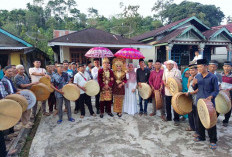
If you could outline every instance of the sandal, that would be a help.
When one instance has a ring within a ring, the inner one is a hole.
[[[85,117],[82,115],[79,117],[83,119]]]
[[[62,120],[58,120],[57,123],[57,124],[61,124],[62,122]]]
[[[194,142],[198,142],[202,140],[198,137],[195,137],[194,140]]]
[[[215,143],[210,143],[210,149],[215,150],[217,148],[217,144]]]
[[[69,118],[70,123],[71,122],[75,122],[75,119],[71,118]]]
[[[188,127],[184,130],[187,131],[192,131],[194,130],[190,127]]]
[[[192,136],[196,138],[197,137],[198,137],[200,136],[196,133]]]
[[[48,116],[50,116],[50,113],[46,112],[44,112],[43,115]]]

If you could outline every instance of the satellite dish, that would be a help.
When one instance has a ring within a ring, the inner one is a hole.
[[[27,36],[32,39],[36,41],[36,43],[35,48],[37,45],[38,41],[41,41],[46,40],[46,36],[45,36],[42,34],[41,33],[38,29],[37,33],[36,31],[32,32],[28,32],[30,31],[26,32],[26,34]]]
[[[125,26],[121,25],[123,26],[117,26],[113,27],[110,29],[111,33],[122,36],[128,36],[126,35],[130,36],[134,31],[130,26]]]

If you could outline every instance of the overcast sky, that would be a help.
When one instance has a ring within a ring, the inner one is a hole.
[[[107,17],[117,14],[121,12],[121,10],[118,3],[122,2],[126,5],[130,4],[133,5],[140,5],[139,13],[143,15],[144,16],[152,15],[151,9],[156,0],[76,0],[77,4],[78,4],[77,8],[82,12],[87,13],[87,8],[88,8],[92,7],[97,9],[98,10],[100,15],[103,15]],[[232,16],[232,10],[231,8],[232,4],[232,0],[191,0],[189,1],[199,2],[205,4],[213,4],[221,8],[221,10],[225,13],[226,17],[230,15]],[[26,8],[26,4],[29,2],[33,3],[33,0],[0,0],[1,2],[0,9],[4,9],[11,10],[17,8]],[[174,0],[174,2],[179,3],[183,1],[184,0]]]

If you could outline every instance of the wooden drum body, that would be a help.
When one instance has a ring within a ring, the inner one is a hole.
[[[188,96],[185,95],[185,93],[181,92],[177,93],[172,97],[172,98],[171,102],[172,106],[175,111],[176,112],[180,115],[184,115],[189,114],[192,110],[192,98]]]
[[[163,101],[161,92],[158,90],[154,90],[154,96],[156,107],[157,110],[161,109],[163,106]]]
[[[199,99],[197,105],[197,109],[199,117],[203,126],[207,129],[209,129],[215,126],[217,122],[217,116],[216,111],[214,107],[212,102],[208,100],[204,99]]]
[[[141,87],[142,85],[141,89],[139,86],[138,88],[139,94],[143,99],[147,99],[151,96],[152,92],[152,90],[150,86],[151,85],[149,85],[146,83],[141,83]]]
[[[80,96],[80,89],[76,86],[78,85],[72,84],[67,84],[62,88],[62,92],[64,92],[64,95],[63,96],[67,99],[71,101],[76,101]]]
[[[225,114],[229,112],[231,109],[231,102],[230,98],[228,94],[225,90],[220,90],[220,91],[216,98],[215,97],[215,101],[216,111],[221,114]]]
[[[41,83],[34,85],[31,87],[31,91],[35,94],[37,101],[43,101],[48,99],[50,95],[50,93],[49,89],[45,84]]]
[[[169,90],[173,97],[176,93],[183,91],[182,90],[182,86],[181,82],[178,78],[174,77],[170,77],[172,78],[168,78],[167,83],[169,87]]]
[[[85,93],[90,96],[96,96],[100,91],[100,87],[97,81],[93,80],[91,80],[87,82],[84,87],[85,87],[86,90]]]

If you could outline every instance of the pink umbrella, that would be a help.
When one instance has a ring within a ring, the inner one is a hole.
[[[130,48],[124,48],[122,49],[121,49],[117,52],[115,54],[116,57],[130,59],[136,59],[145,58],[141,52],[136,49]]]
[[[93,58],[103,58],[108,57],[106,58],[110,57],[114,57],[113,53],[108,49],[103,47],[93,47],[95,48],[91,48],[85,55],[86,57]]]

